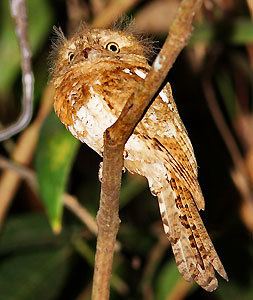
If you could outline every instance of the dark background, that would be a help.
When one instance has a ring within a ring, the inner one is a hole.
[[[111,294],[111,299],[236,299],[253,299],[253,251],[252,247],[253,213],[252,204],[253,168],[252,72],[253,64],[253,25],[251,17],[253,13],[246,1],[218,0],[207,0],[197,18],[195,30],[189,44],[180,55],[168,76],[180,114],[191,138],[199,166],[199,179],[206,201],[206,209],[201,215],[229,276],[228,283],[219,277],[219,288],[214,293],[207,293],[196,285],[186,283],[178,273],[169,244],[163,233],[157,202],[148,189],[145,179],[125,173],[123,178],[120,217],[121,225],[118,237],[120,248],[115,255]],[[52,112],[48,111],[42,127],[37,128],[38,142],[34,136],[28,134],[29,129],[1,144],[0,211],[1,234],[0,239],[0,299],[10,300],[45,299],[73,299],[84,300],[90,298],[96,240],[94,235],[73,212],[63,205],[63,191],[76,197],[83,207],[94,217],[98,208],[100,185],[97,175],[101,158],[85,145],[80,146],[66,131]],[[49,79],[48,68],[48,58],[53,25],[61,26],[65,33],[73,31],[83,19],[89,24],[103,15],[106,8],[113,3],[117,12],[125,1],[79,1],[75,0],[39,1],[29,0],[29,36],[32,44],[35,85],[34,110],[33,123],[47,95]],[[2,126],[6,126],[18,116],[22,91],[19,52],[7,1],[1,1],[0,7],[0,118]],[[157,41],[156,46],[162,46],[179,1],[138,1],[123,14],[135,17],[137,30]],[[39,179],[39,192],[34,188],[30,180],[15,181],[9,174],[23,175],[20,165],[34,178]],[[18,170],[10,172],[4,165],[6,159],[16,164]],[[55,231],[59,231],[63,213],[61,233],[53,234],[50,223]],[[17,153],[22,144],[24,149]],[[29,158],[23,159],[30,152]],[[36,149],[31,150],[33,143]]]

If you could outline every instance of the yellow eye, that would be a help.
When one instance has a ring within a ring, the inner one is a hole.
[[[109,42],[106,46],[106,49],[110,51],[115,53],[119,53],[120,51],[119,45],[117,43],[113,42]]]
[[[73,52],[69,52],[68,55],[68,59],[70,63],[74,58],[74,53]]]

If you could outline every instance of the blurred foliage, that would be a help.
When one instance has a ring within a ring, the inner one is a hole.
[[[0,33],[0,53],[1,57],[0,64],[0,68],[2,71],[0,75],[0,95],[9,91],[11,88],[16,78],[20,68],[19,53],[19,49],[17,44],[15,32],[13,27],[13,23],[10,15],[8,1],[2,1],[0,4],[1,32]],[[31,1],[27,1],[28,5],[30,26],[29,27],[29,37],[32,49],[34,53],[38,52],[48,38],[48,34],[51,29],[53,22],[53,12],[48,2],[48,1]]]
[[[74,138],[56,118],[56,114],[51,114],[46,120],[42,129],[36,155],[36,166],[39,183],[41,198],[45,205],[52,228],[57,234],[61,229],[61,222],[63,207],[62,196],[65,190],[65,187],[74,156],[76,155],[78,149],[79,141]]]
[[[197,26],[191,38],[190,45],[193,45],[199,42],[204,42],[208,43],[217,42],[225,42],[237,45],[244,45],[248,43],[253,43],[253,32],[252,21],[249,19],[245,19],[241,18],[233,21],[234,22],[223,21],[223,23],[214,24],[212,23],[203,22],[201,25]]]
[[[166,300],[178,294],[178,299],[237,299],[248,300],[253,299],[253,253],[251,231],[240,212],[243,199],[231,178],[231,170],[235,168],[223,138],[216,126],[206,104],[202,83],[203,78],[209,78],[225,121],[228,125],[243,156],[250,152],[253,135],[247,134],[247,144],[243,138],[242,126],[252,115],[253,24],[245,1],[207,1],[187,49],[180,56],[168,78],[171,82],[178,107],[192,140],[200,169],[200,180],[206,200],[206,211],[202,215],[230,278],[228,283],[221,280],[218,290],[210,295],[195,285],[186,287],[184,295],[179,297],[178,288],[182,293],[182,278],[178,272],[168,245],[160,247],[161,223],[157,204],[147,188],[146,180],[138,176],[124,174],[121,193],[121,209],[120,214],[122,222],[118,238],[121,248],[115,255],[111,299],[125,299]],[[67,192],[76,196],[80,203],[95,217],[97,211],[100,185],[97,175],[101,159],[85,145],[78,147],[79,143],[64,128],[54,114],[50,114],[41,130],[37,149],[29,167],[34,168],[39,184],[39,194],[26,182],[19,186],[1,232],[0,241],[0,299],[8,300],[51,299],[90,299],[90,294],[95,252],[95,238],[73,213],[63,206],[63,193]],[[94,3],[101,3],[100,10],[107,1],[37,1],[29,0],[29,37],[32,45],[35,82],[35,99],[38,107],[48,81],[47,61],[53,24],[59,25],[66,31],[75,16],[79,16],[78,9],[91,21],[99,9]],[[10,122],[20,109],[20,70],[19,51],[7,1],[0,1],[0,107],[1,122]],[[168,13],[161,16],[153,16],[160,27],[158,31],[151,27],[145,26],[147,33],[155,33],[159,46],[163,43],[166,33],[171,3],[178,0],[168,1]],[[164,1],[141,1],[129,14],[137,16],[150,4],[157,6],[164,5]],[[16,143],[14,139],[1,145],[1,154],[10,157]],[[152,254],[157,247],[160,252],[159,259],[152,260]],[[166,19],[166,28],[162,25],[161,18]],[[62,231],[56,236],[51,230],[59,232],[62,226]]]
[[[69,236],[66,232],[62,232],[61,236],[55,237],[49,227],[44,216],[35,213],[9,219],[1,236],[0,247],[1,262],[0,267],[0,284],[1,298],[10,300],[13,299],[54,299],[60,294],[69,271],[69,266],[73,250],[70,245]]]

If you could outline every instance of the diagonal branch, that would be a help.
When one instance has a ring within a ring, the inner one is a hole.
[[[6,128],[0,131],[0,141],[6,140],[17,133],[23,130],[29,123],[32,117],[33,103],[33,87],[34,83],[32,70],[31,63],[31,53],[30,46],[28,42],[27,31],[27,13],[26,4],[25,0],[10,0],[10,5],[11,13],[15,23],[16,34],[19,42],[21,56],[22,76],[23,95],[22,98],[22,109],[21,113],[16,122],[12,124]]]
[[[137,87],[136,91],[131,95],[123,109],[116,123],[105,131],[104,138],[103,169],[102,173],[103,177],[101,189],[100,206],[97,217],[98,229],[98,234],[94,273],[92,296],[92,300],[105,300],[109,299],[109,289],[115,243],[120,221],[118,216],[119,206],[119,199],[123,162],[123,153],[125,144],[143,115],[144,111],[155,96],[176,58],[187,42],[192,31],[192,22],[196,12],[197,12],[202,4],[203,0],[183,0],[180,5],[175,18],[170,28],[169,34],[159,54],[155,60],[150,71],[142,85]]]

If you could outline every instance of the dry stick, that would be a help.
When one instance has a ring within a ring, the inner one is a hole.
[[[119,0],[115,0],[113,1],[112,1],[102,10],[100,14],[98,14],[92,23],[91,26],[95,28],[106,27],[110,26],[113,23],[118,20],[119,17],[121,16],[136,5],[141,0],[125,0],[117,1]]]
[[[173,289],[168,294],[166,298],[166,300],[181,300],[185,299],[193,285],[191,282],[188,282],[186,281],[181,277],[176,283]]]
[[[70,34],[74,32],[79,25],[80,27],[80,22],[88,19],[89,13],[88,4],[85,2],[84,1],[82,2],[78,0],[66,0],[67,13],[68,19],[68,23],[67,28],[68,34]]]
[[[223,117],[222,112],[221,112],[215,97],[214,91],[211,85],[210,79],[204,79],[202,85],[203,85],[203,89],[208,106],[216,125],[219,130],[228,149],[232,159],[235,166],[240,165],[238,166],[243,165],[243,158],[237,145]]]
[[[168,249],[169,246],[167,237],[165,236],[163,230],[158,230],[160,231],[156,233],[159,237],[159,239],[157,242],[148,254],[147,261],[143,274],[141,285],[142,293],[143,297],[142,298],[146,300],[151,300],[155,299],[154,294],[154,292],[151,286],[151,283],[153,279],[155,273],[159,265],[160,264],[164,254]]]
[[[12,154],[11,157],[14,161],[22,165],[27,165],[31,162],[34,152],[36,148],[40,130],[43,123],[47,115],[48,115],[52,108],[53,91],[52,86],[48,86],[45,90],[40,108],[36,118],[33,122],[22,134],[19,138]],[[3,172],[0,179],[0,228],[3,223],[8,209],[17,190],[20,182],[20,178],[16,172],[8,169]]]
[[[64,205],[84,223],[95,236],[97,235],[97,225],[93,216],[87,211],[85,207],[84,207],[78,202],[77,198],[71,195],[65,193],[64,196]]]
[[[156,245],[152,248],[150,252],[147,260],[147,264],[145,269],[141,286],[142,286],[143,299],[147,300],[151,300],[155,299],[154,292],[151,288],[151,282],[154,276],[156,270],[161,261],[163,254],[168,248],[168,241],[166,237],[163,232],[157,233],[159,236],[159,240]],[[174,286],[168,293],[166,299],[171,300],[183,300],[186,296],[191,288],[192,288],[193,284],[192,282],[187,282],[180,276],[176,282]]]
[[[81,220],[94,235],[97,235],[97,225],[94,218],[92,216],[78,201],[76,197],[68,194],[64,194],[63,200],[66,207]],[[18,163],[13,162],[0,155],[0,169],[6,169],[10,171],[15,173],[18,178],[26,180],[29,185],[36,194],[38,193],[38,184],[36,176],[34,172],[30,169]],[[117,246],[120,248],[120,245]]]
[[[210,79],[205,79],[203,82],[203,88],[207,102],[215,123],[223,139],[232,159],[235,169],[231,172],[231,176],[234,183],[241,195],[243,201],[241,207],[241,217],[243,222],[251,232],[253,228],[252,217],[253,206],[252,201],[252,191],[251,178],[247,168],[246,162],[241,154],[239,149],[233,137],[231,132],[226,123],[216,100],[214,91],[211,85]]]
[[[234,165],[236,169],[240,172],[241,176],[245,181],[244,187],[245,187],[244,191],[244,195],[248,195],[244,199],[249,199],[250,197],[251,191],[248,178],[250,178],[243,158],[232,134],[229,128],[226,123],[218,105],[215,96],[214,91],[212,88],[211,83],[209,79],[205,79],[203,82],[203,89],[209,109],[211,113],[215,123],[223,139],[232,159]]]
[[[28,168],[24,166],[19,163],[14,162],[8,159],[1,155],[0,156],[0,169],[6,170],[10,170],[15,172],[19,177],[27,181],[27,182],[34,192],[35,191],[37,190],[37,183],[35,175],[33,171]]]
[[[105,5],[105,1],[101,0],[91,0],[91,8],[94,16],[95,14],[95,16],[101,13],[104,9]]]
[[[252,19],[253,19],[253,1],[251,0],[247,0],[247,6],[248,4],[250,14]]]
[[[246,44],[246,48],[248,51],[249,58],[252,69],[253,67],[253,44],[251,43],[247,45]],[[253,1],[251,0],[247,0],[247,3],[249,10],[250,15],[252,20],[253,20]]]
[[[11,0],[10,3],[11,13],[15,23],[16,34],[19,42],[21,56],[22,78],[23,93],[22,100],[22,108],[21,113],[19,117],[16,122],[7,127],[0,131],[0,141],[6,140],[15,134],[23,130],[30,122],[32,116],[33,104],[33,87],[34,83],[32,70],[31,65],[31,53],[30,46],[28,42],[27,33],[27,16],[26,5],[25,0]]]
[[[183,0],[180,5],[178,11],[170,29],[169,34],[162,49],[154,62],[152,67],[143,84],[138,86],[136,90],[127,101],[116,123],[105,131],[104,138],[103,168],[102,175],[103,179],[101,188],[100,207],[97,216],[98,231],[97,248],[96,252],[93,283],[92,296],[92,300],[105,300],[109,299],[109,293],[110,281],[115,243],[120,221],[118,214],[119,210],[119,199],[123,162],[123,154],[124,146],[137,124],[140,120],[145,110],[161,85],[179,53],[186,44],[192,31],[192,22],[195,14],[202,4],[202,0]]]

